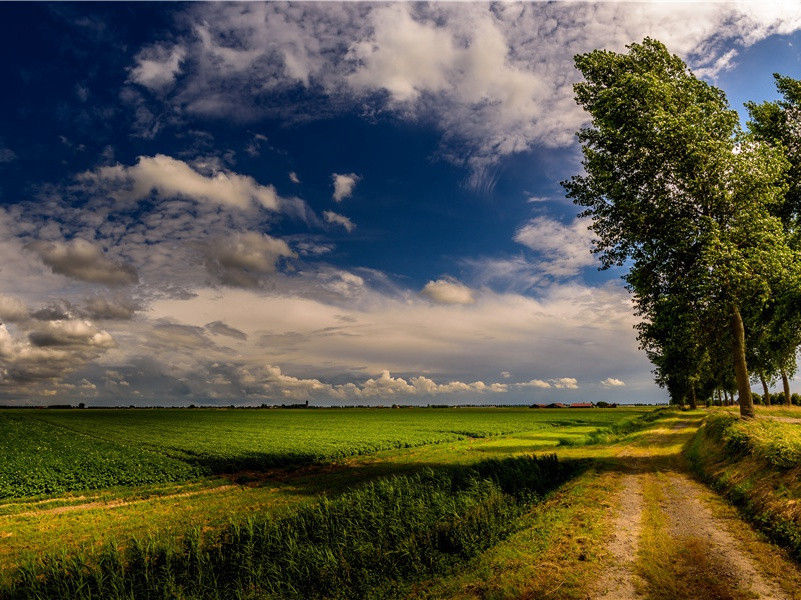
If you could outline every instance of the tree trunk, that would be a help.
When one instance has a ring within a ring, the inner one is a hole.
[[[732,353],[738,390],[740,410],[740,414],[742,418],[754,418],[754,411],[745,354],[745,335],[743,322],[739,309],[736,305],[732,305],[731,323],[732,331]]]
[[[770,394],[768,386],[766,381],[762,373],[760,373],[759,376],[763,389],[764,394],[763,397],[763,403],[766,407],[770,405]]]
[[[691,384],[690,389],[690,399],[689,397],[690,404],[690,408],[694,410],[695,409],[697,408],[697,399],[696,395],[695,386],[694,384]]]
[[[781,376],[782,380],[785,399],[785,405],[791,406],[791,397],[788,377],[786,372],[782,367],[781,372]]]

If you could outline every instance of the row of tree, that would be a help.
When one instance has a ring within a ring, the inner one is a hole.
[[[640,319],[639,341],[655,366],[656,381],[667,389],[672,402],[694,404],[737,391],[742,417],[754,416],[750,379],[761,380],[767,396],[769,382],[781,376],[788,404],[790,400],[788,378],[796,369],[796,351],[801,342],[801,81],[775,75],[782,101],[747,104],[750,120],[745,130],[720,89],[697,78],[680,58],[670,53],[662,43],[647,37],[642,43],[629,45],[626,53],[598,50],[575,57],[584,81],[575,86],[576,101],[591,115],[591,123],[577,133],[582,146],[584,172],[563,183],[570,198],[584,209],[582,216],[591,217],[596,249],[604,268],[626,266],[625,280],[633,296]]]

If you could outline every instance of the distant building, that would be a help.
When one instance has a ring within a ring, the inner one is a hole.
[[[573,403],[569,404],[570,408],[592,408],[593,404],[590,402],[580,402],[578,403]]]
[[[544,406],[546,407],[544,408],[567,408],[566,404],[560,403],[552,403]]]

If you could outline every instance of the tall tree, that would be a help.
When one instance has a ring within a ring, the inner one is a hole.
[[[684,304],[695,307],[697,318],[720,339],[729,339],[742,417],[754,416],[746,358],[742,306],[762,306],[771,294],[774,282],[785,275],[785,264],[794,258],[780,220],[771,214],[770,207],[784,200],[786,159],[768,144],[744,143],[736,112],[730,109],[722,91],[694,76],[682,61],[658,41],[647,38],[640,44],[629,45],[626,54],[600,50],[576,56],[575,63],[586,81],[575,85],[576,101],[591,115],[591,125],[579,130],[585,173],[562,183],[575,203],[586,208],[582,215],[592,217],[595,247],[604,267],[631,265],[626,279],[642,312],[646,314],[666,294],[680,294]]]

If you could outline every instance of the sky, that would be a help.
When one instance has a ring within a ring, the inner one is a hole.
[[[801,78],[801,2],[616,2],[381,4],[349,3],[108,3],[0,4],[0,79],[0,391],[0,404],[85,403],[89,405],[251,405],[310,401],[314,405],[666,401],[636,340],[631,300],[616,269],[599,271],[586,221],[565,197],[559,182],[582,170],[575,133],[588,119],[573,101],[573,55],[599,48],[621,51],[648,35],[662,41],[704,79],[722,88],[745,121],[744,101],[775,99],[772,72]]]

